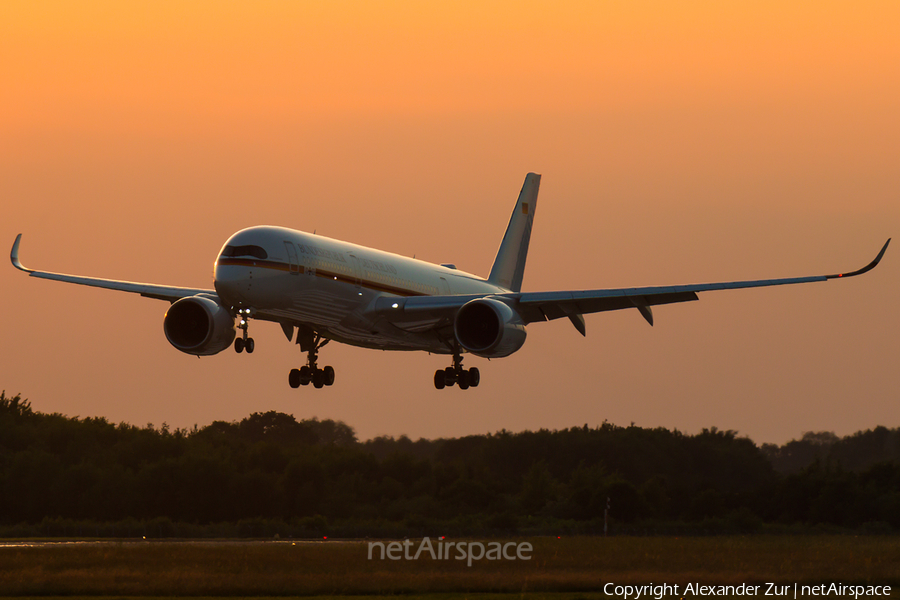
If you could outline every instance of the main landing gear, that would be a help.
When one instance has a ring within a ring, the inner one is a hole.
[[[462,368],[462,359],[458,349],[455,349],[453,357],[453,366],[437,370],[434,376],[434,384],[436,389],[442,389],[445,387],[451,387],[456,383],[460,389],[465,390],[471,387],[477,387],[480,382],[480,371],[475,367],[467,369]]]
[[[321,388],[325,386],[330,386],[334,383],[335,375],[334,369],[330,366],[326,366],[320,370],[317,366],[317,358],[318,350],[329,342],[329,339],[322,339],[319,334],[316,334],[309,347],[307,364],[299,369],[291,369],[289,376],[289,383],[292,388],[297,388],[302,385],[308,385],[311,381],[315,388]]]
[[[240,321],[238,328],[242,330],[242,337],[235,339],[234,348],[237,353],[240,353],[245,350],[249,354],[253,352],[255,348],[255,343],[253,338],[248,337],[248,333],[249,319],[251,311],[250,309],[239,309],[238,314]]]

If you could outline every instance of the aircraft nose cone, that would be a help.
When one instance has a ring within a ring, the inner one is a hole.
[[[226,265],[221,265],[217,263],[214,272],[214,286],[220,298],[228,304],[235,305],[243,303],[249,288],[249,279],[247,275],[245,267]]]

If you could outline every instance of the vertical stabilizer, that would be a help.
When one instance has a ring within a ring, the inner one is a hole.
[[[522,282],[535,211],[541,175],[530,172],[526,177],[511,217],[506,231],[493,264],[488,280],[493,283],[515,292],[521,291]]]

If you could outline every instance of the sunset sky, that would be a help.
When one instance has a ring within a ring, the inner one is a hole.
[[[526,172],[543,174],[524,291],[620,287],[825,274],[856,269],[871,260],[887,238],[900,236],[900,2],[232,2],[7,2],[0,3],[0,241],[8,247],[23,232],[22,261],[31,268],[160,284],[211,288],[215,255],[231,233],[251,225],[281,225],[441,263],[486,276]],[[859,278],[783,288],[701,293],[699,302],[657,307],[652,329],[635,310],[587,316],[586,339],[565,320],[532,324],[523,350],[503,360],[465,359],[483,373],[479,389],[435,391],[431,376],[450,359],[421,353],[388,353],[330,344],[319,357],[338,372],[333,388],[291,390],[286,378],[305,358],[274,323],[253,322],[254,355],[224,353],[199,359],[171,348],[161,329],[167,303],[128,294],[27,278],[7,263],[0,270],[5,341],[0,350],[0,389],[29,398],[36,410],[184,428],[269,410],[344,420],[364,439],[383,434],[430,437],[615,423],[697,432],[705,426],[736,430],[758,442],[784,442],[812,429],[846,434],[880,425],[900,427],[900,242],[897,238],[879,268]]]

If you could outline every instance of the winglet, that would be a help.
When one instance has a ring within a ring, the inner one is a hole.
[[[10,256],[12,264],[18,269],[32,274],[33,270],[24,267],[19,259],[19,247],[22,236],[21,232],[17,237],[12,247]]]
[[[892,238],[889,238],[873,261],[864,267],[853,272],[829,275],[825,275],[826,279],[845,278],[863,274],[875,268],[881,260]]]

